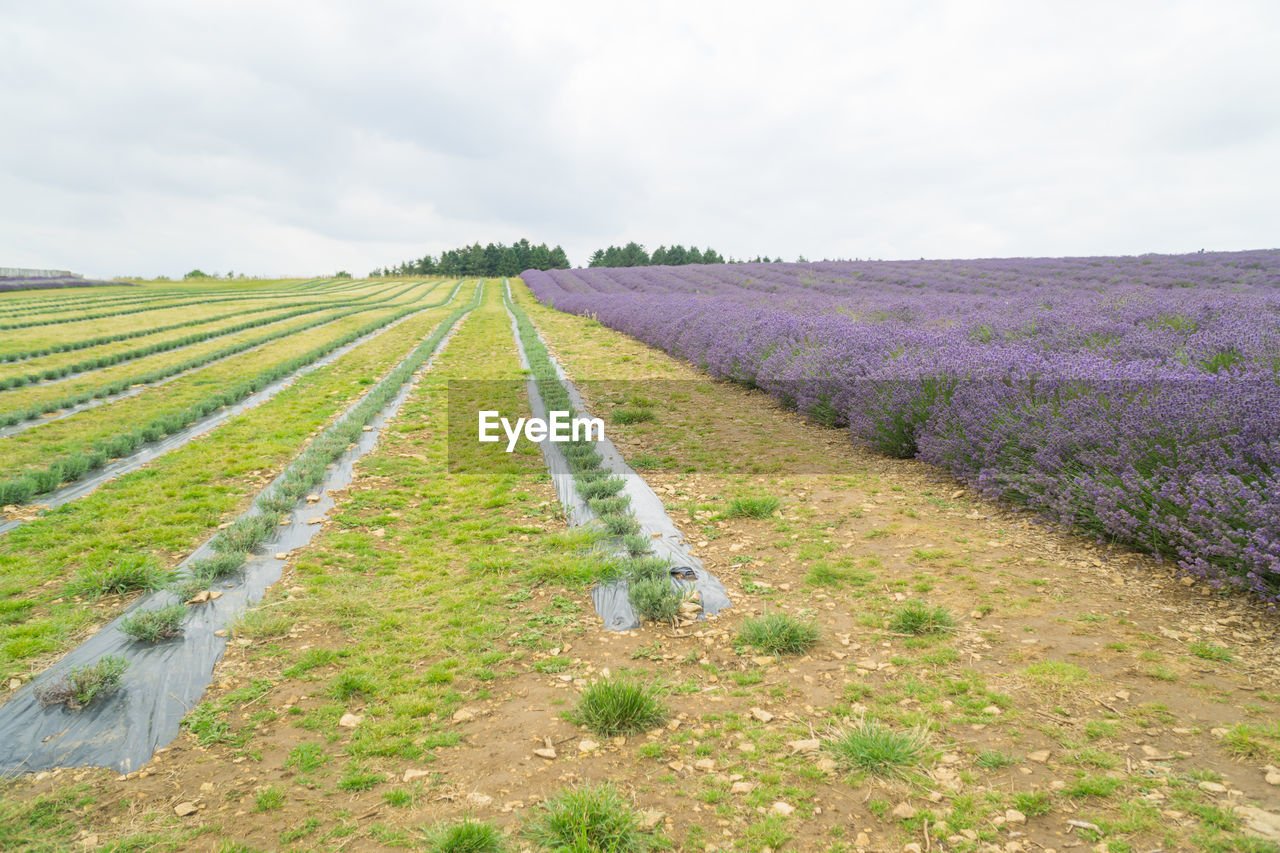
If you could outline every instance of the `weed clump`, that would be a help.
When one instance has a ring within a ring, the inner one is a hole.
[[[660,689],[656,683],[645,683],[633,678],[621,677],[596,681],[583,691],[575,708],[569,715],[570,720],[604,737],[639,733],[650,730],[665,722],[670,714],[659,698]]]
[[[942,606],[931,607],[920,600],[907,601],[890,619],[889,627],[900,634],[925,635],[943,633],[953,630],[955,626],[955,617]]]
[[[757,617],[749,618],[743,622],[738,638],[740,643],[754,647],[769,654],[801,654],[816,644],[819,638],[818,626],[811,622],[806,622],[788,614],[780,613],[772,613]]]
[[[128,666],[126,659],[120,656],[107,655],[91,665],[72,668],[66,675],[38,689],[35,694],[43,705],[65,704],[71,710],[78,710],[88,705],[99,697],[107,695],[118,688],[121,678]]]
[[[649,408],[638,408],[620,408],[615,410],[612,414],[612,421],[617,424],[622,425],[627,425],[645,422],[650,422],[655,420],[655,415],[653,410]]]
[[[1202,640],[1196,640],[1189,644],[1189,651],[1195,656],[1202,659],[1224,662],[1230,662],[1234,660],[1234,655],[1230,649]]]
[[[178,636],[183,633],[182,625],[188,609],[181,601],[161,607],[138,612],[122,619],[119,627],[121,631],[139,641],[153,643]]]
[[[74,591],[91,597],[135,591],[162,589],[169,581],[172,573],[160,567],[153,555],[121,555],[112,562],[92,565],[82,570],[74,586]]]
[[[770,496],[763,496],[759,497],[745,497],[732,499],[728,504],[724,515],[731,518],[767,518],[780,508],[780,502],[778,498]]]
[[[539,804],[524,829],[523,835],[537,846],[553,850],[580,851],[609,851],[613,853],[642,853],[657,847],[658,840],[643,832],[639,815],[612,785],[589,785],[568,789]]]
[[[231,625],[232,633],[238,637],[265,639],[285,636],[294,628],[294,620],[284,614],[258,609],[253,609],[240,614]]]
[[[469,819],[459,821],[441,823],[429,829],[425,841],[425,849],[431,853],[501,853],[505,848],[502,836],[498,829],[488,822]]]
[[[825,741],[824,746],[839,764],[849,770],[860,770],[886,776],[904,775],[904,769],[922,764],[929,758],[928,738],[923,731],[898,732],[875,722],[863,721],[837,732]]]

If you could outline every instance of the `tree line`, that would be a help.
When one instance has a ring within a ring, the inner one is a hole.
[[[564,250],[558,245],[550,249],[545,243],[534,245],[526,238],[509,245],[492,242],[482,247],[479,243],[442,252],[438,258],[428,254],[419,259],[406,261],[396,266],[376,269],[370,273],[370,277],[425,275],[435,274],[460,277],[481,276],[515,276],[528,269],[567,269],[571,265]]]
[[[473,276],[515,276],[527,269],[568,269],[571,264],[562,246],[548,247],[545,243],[534,245],[526,238],[509,245],[502,243],[474,244],[442,252],[438,257],[428,254],[419,259],[373,270],[369,277],[391,277],[420,275]],[[766,255],[740,261],[724,256],[712,248],[685,247],[677,243],[669,247],[661,245],[650,254],[642,245],[633,241],[621,246],[611,246],[597,250],[591,255],[588,267],[624,267],[668,265],[783,262],[781,255],[775,260]]]
[[[588,266],[593,267],[628,267],[643,266],[739,263],[736,259],[730,258],[726,261],[725,257],[709,246],[703,251],[694,246],[686,248],[679,244],[668,247],[661,245],[650,254],[642,245],[632,241],[621,247],[613,246],[597,250],[591,255]],[[759,256],[743,262],[772,262],[768,256]],[[776,262],[781,262],[782,258],[778,257]]]

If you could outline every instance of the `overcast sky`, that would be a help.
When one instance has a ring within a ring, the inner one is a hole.
[[[530,239],[562,244],[576,265],[608,243],[711,245],[727,255],[887,258],[1113,254],[1277,247],[1280,239],[1280,2],[827,2],[388,2],[74,2],[0,2],[0,265],[67,268],[97,275],[180,275],[188,270],[299,275],[370,269],[465,243]]]

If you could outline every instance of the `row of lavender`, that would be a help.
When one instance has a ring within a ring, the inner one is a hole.
[[[945,467],[984,493],[1018,501],[1066,522],[1174,559],[1193,574],[1280,600],[1280,251],[1119,258],[734,265],[527,272],[523,278],[542,303],[594,318],[711,372],[767,391],[810,416],[850,428],[855,438],[896,456],[916,456]]]

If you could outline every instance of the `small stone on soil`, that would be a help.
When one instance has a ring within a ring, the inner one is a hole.
[[[198,811],[198,807],[193,802],[184,802],[177,804],[174,808],[174,813],[180,817],[192,815]]]
[[[791,749],[793,754],[817,752],[820,747],[821,743],[819,739],[808,739],[804,740],[789,741],[788,745]]]

